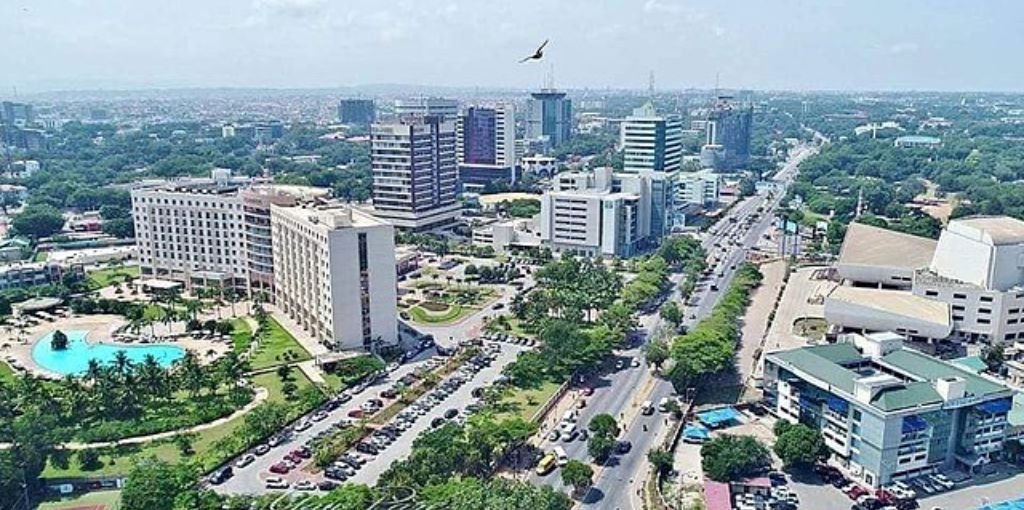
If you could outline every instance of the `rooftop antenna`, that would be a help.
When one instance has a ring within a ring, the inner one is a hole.
[[[649,98],[653,100],[655,93],[655,75],[653,69],[649,73],[648,94]]]
[[[546,78],[545,88],[550,90],[554,90],[554,85],[555,81],[554,74],[554,65],[550,63],[548,74]]]

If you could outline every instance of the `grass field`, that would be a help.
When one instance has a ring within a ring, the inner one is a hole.
[[[476,310],[456,304],[451,306],[445,311],[437,313],[429,311],[420,306],[416,306],[409,309],[408,312],[414,321],[423,324],[427,324],[436,325],[452,323],[476,311]]]
[[[236,318],[231,321],[235,331],[232,332],[232,341],[233,349],[236,353],[240,354],[248,350],[252,340],[252,331],[247,321],[242,318]]]
[[[139,266],[115,266],[104,269],[91,272],[87,275],[87,284],[89,288],[93,290],[97,289],[121,282],[128,276],[137,277],[141,274]]]
[[[49,462],[42,476],[46,478],[73,478],[85,476],[110,475],[124,475],[130,470],[132,457],[154,456],[166,461],[177,462],[184,459],[179,450],[170,440],[121,447],[117,452],[104,451],[99,457],[103,467],[89,471],[82,470],[75,455],[72,455],[67,469],[60,469]],[[207,470],[212,469],[237,452],[219,452],[214,447],[217,442],[232,435],[244,425],[244,415],[228,422],[212,428],[201,431],[192,445],[195,452],[188,460],[197,461]],[[252,377],[253,385],[266,388],[269,393],[267,402],[286,402],[282,389],[282,383],[276,373],[266,373]],[[296,369],[291,373],[299,392],[312,385],[308,378]],[[292,417],[297,417],[301,409],[292,406],[291,413]]]
[[[17,376],[13,370],[6,362],[0,361],[0,381],[10,382],[15,380]]]
[[[65,510],[83,507],[95,507],[101,505],[105,506],[105,510],[113,510],[119,508],[120,504],[120,491],[99,491],[87,493],[73,497],[50,501],[46,501],[39,504],[36,510]]]
[[[528,421],[532,419],[535,414],[557,390],[560,384],[553,382],[547,381],[536,388],[526,389],[514,388],[508,392],[500,402],[495,405],[497,411],[495,415],[498,419],[504,418],[519,417]]]
[[[282,364],[290,361],[295,362],[309,360],[311,356],[297,341],[297,340],[274,319],[271,316],[268,320],[268,332],[250,359],[250,366],[255,370]],[[286,358],[286,352],[291,354]]]

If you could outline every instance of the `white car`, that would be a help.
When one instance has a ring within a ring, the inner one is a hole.
[[[243,468],[255,461],[255,456],[252,454],[243,454],[234,464],[234,468]]]
[[[303,480],[294,483],[292,487],[296,490],[303,491],[309,491],[316,490],[317,487],[316,484],[309,480]]]
[[[270,477],[264,480],[264,484],[265,488],[270,489],[286,489],[290,486],[287,482],[280,477],[274,476],[275,477]]]

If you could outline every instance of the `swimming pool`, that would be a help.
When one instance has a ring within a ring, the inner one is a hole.
[[[134,363],[141,363],[147,355],[152,355],[162,366],[167,367],[184,356],[184,348],[172,345],[142,345],[138,346],[98,342],[92,343],[86,341],[87,331],[64,331],[68,338],[68,349],[61,351],[54,351],[51,347],[52,332],[41,338],[33,347],[32,354],[34,361],[46,370],[63,375],[81,375],[87,371],[90,360],[94,359],[103,365],[112,362],[118,351],[124,351],[129,359]]]
[[[1020,499],[1018,500],[1008,501],[984,506],[977,509],[979,510],[1024,510],[1024,499]]]

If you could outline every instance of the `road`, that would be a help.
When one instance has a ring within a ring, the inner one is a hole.
[[[318,422],[312,421],[313,427],[301,432],[291,432],[287,441],[275,447],[244,468],[236,468],[234,476],[221,485],[214,487],[215,491],[224,494],[262,494],[268,492],[264,485],[264,480],[271,475],[268,470],[270,466],[282,460],[287,452],[298,447],[321,431],[328,429],[334,423],[348,420],[347,412],[360,406],[369,399],[379,397],[379,393],[407,374],[424,365],[433,349],[426,351],[415,361],[404,364],[386,378],[375,383],[349,401],[328,414],[327,418]],[[470,396],[473,389],[490,384],[507,364],[511,363],[524,348],[516,345],[503,344],[496,360],[489,366],[479,372],[441,403],[419,418],[414,424],[385,449],[362,467],[350,481],[357,483],[375,484],[380,475],[395,461],[406,458],[411,450],[412,442],[419,433],[429,428],[432,420],[449,409],[456,408],[461,414],[474,399]],[[282,477],[291,482],[306,479],[316,481],[323,480],[322,475],[305,472],[301,466]],[[395,401],[386,401],[386,405]]]
[[[801,147],[794,150],[787,164],[772,178],[780,187],[772,194],[754,195],[735,205],[724,218],[711,228],[702,241],[702,245],[710,254],[717,243],[726,248],[721,261],[712,272],[716,277],[718,290],[714,292],[709,284],[697,288],[697,305],[686,308],[687,326],[691,326],[709,314],[731,281],[736,270],[745,259],[747,251],[771,228],[774,218],[773,212],[779,205],[801,162],[817,150],[807,147]],[[635,413],[633,419],[619,425],[623,430],[619,439],[633,443],[629,454],[612,457],[597,474],[593,485],[582,499],[580,507],[596,509],[642,509],[640,492],[648,471],[646,452],[658,446],[668,431],[668,421],[663,413],[656,413],[650,417]],[[602,403],[600,411],[616,416],[628,409],[629,403],[635,400],[649,400],[656,403],[662,398],[674,394],[671,382],[655,377],[642,368],[637,368],[641,377],[626,377],[624,383],[605,390],[608,394],[619,394],[614,398],[590,399]],[[641,323],[649,335],[660,328],[662,320],[656,313],[641,316]],[[570,457],[584,460],[588,459],[584,445],[574,448],[575,455],[566,449]],[[758,208],[763,208],[759,218],[749,228],[745,228],[745,221],[751,214],[757,214]],[[652,386],[647,397],[635,394],[644,391],[648,385]],[[734,237],[740,243],[736,247],[725,241]],[[675,287],[670,299],[679,300],[678,291]],[[544,482],[550,483],[558,475],[549,475]],[[730,217],[737,218],[735,222],[730,221]],[[556,486],[562,485],[559,478]]]

